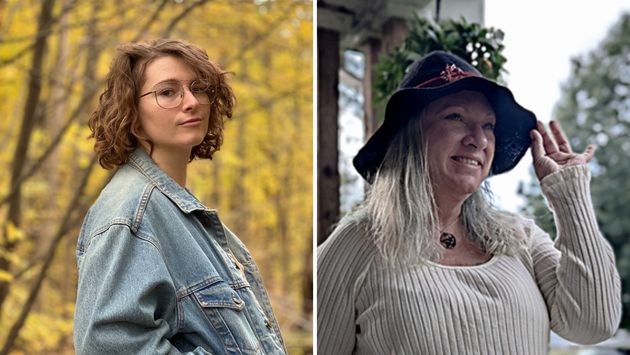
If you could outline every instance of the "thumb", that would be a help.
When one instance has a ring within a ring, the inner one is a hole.
[[[542,141],[542,137],[538,131],[534,129],[530,131],[530,137],[532,141],[531,146],[531,150],[533,161],[535,162],[541,158],[544,157],[545,153]]]

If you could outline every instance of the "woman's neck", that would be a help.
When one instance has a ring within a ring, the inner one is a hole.
[[[186,187],[188,160],[190,152],[159,149],[154,148],[152,152],[144,144],[142,147],[150,156],[157,166],[176,182],[183,187]]]
[[[437,199],[436,201],[438,212],[438,217],[440,229],[444,229],[454,224],[459,218],[461,214],[462,207],[464,200],[451,200],[442,198],[444,199]]]

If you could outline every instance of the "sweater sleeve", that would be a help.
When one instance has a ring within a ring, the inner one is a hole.
[[[351,354],[355,348],[356,334],[356,300],[364,278],[376,251],[374,245],[368,240],[368,236],[362,228],[355,224],[342,221],[341,226],[317,249],[317,349],[319,354],[326,355],[332,354],[337,355]]]
[[[544,178],[542,182],[542,189],[554,214],[557,232],[557,238],[554,244],[546,233],[537,226],[533,226],[530,250],[534,264],[535,275],[549,312],[552,331],[569,340],[583,344],[593,344],[613,336],[620,322],[621,308],[619,275],[616,269],[613,250],[599,231],[592,204],[589,185],[590,179],[590,171],[586,165],[565,168]]]

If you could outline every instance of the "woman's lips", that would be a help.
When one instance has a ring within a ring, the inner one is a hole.
[[[482,166],[482,162],[481,161],[474,158],[459,156],[456,156],[452,157],[452,159],[458,162],[472,166]]]
[[[202,120],[201,118],[193,118],[188,120],[186,120],[179,124],[182,126],[196,126],[200,124],[201,124]]]

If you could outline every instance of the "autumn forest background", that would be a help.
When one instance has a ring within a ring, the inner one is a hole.
[[[189,172],[188,187],[209,207],[217,209],[222,219],[248,246],[261,269],[290,352],[294,354],[310,353],[312,345],[312,85],[312,1],[234,0],[136,0],[114,1],[62,0],[0,0],[0,202],[0,354],[72,354],[72,322],[76,292],[75,243],[85,213],[111,175],[95,162],[87,121],[104,86],[104,79],[117,44],[128,41],[143,41],[159,37],[181,38],[205,48],[212,59],[234,74],[231,79],[238,101],[233,120],[227,123],[224,145],[212,161],[194,161]]]

